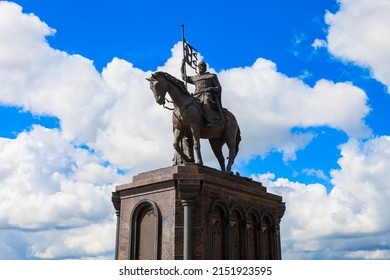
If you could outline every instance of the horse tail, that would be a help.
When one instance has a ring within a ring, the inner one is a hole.
[[[241,136],[241,131],[237,121],[235,117],[230,111],[225,108],[223,108],[223,111],[226,118],[226,123],[225,128],[224,139],[226,142],[229,138],[227,134],[227,133],[231,131],[229,128],[231,128],[233,131],[237,126],[237,131],[235,136],[235,145],[234,149],[235,153],[236,156],[239,150],[239,145],[242,139]],[[234,137],[233,134],[232,137]],[[233,140],[234,138],[233,139],[230,140]]]
[[[238,130],[237,128],[236,141],[236,143],[235,150],[237,156],[239,149],[239,145],[241,141],[242,137],[241,139],[241,132],[239,127],[237,124],[237,126]]]

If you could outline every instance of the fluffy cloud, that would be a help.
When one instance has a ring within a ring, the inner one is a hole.
[[[112,259],[112,254],[115,244],[115,226],[110,222],[99,222],[97,225],[92,223],[85,227],[79,228],[72,228],[60,231],[56,230],[49,230],[36,233],[29,236],[30,241],[33,245],[29,248],[29,254],[37,258],[45,259],[62,258],[79,258],[88,259],[105,258]]]
[[[117,179],[119,175],[110,167],[104,168],[95,156],[80,148],[75,148],[66,141],[57,130],[51,130],[37,126],[28,133],[21,133],[15,140],[1,139],[0,146],[0,156],[2,163],[0,170],[1,189],[0,196],[2,202],[0,206],[0,223],[2,227],[6,227],[30,229],[40,229],[50,227],[54,224],[58,227],[80,226],[93,220],[107,218],[106,208],[111,207],[109,198],[111,187],[103,185],[98,187],[99,183]],[[91,182],[92,176],[96,177]],[[88,176],[84,174],[88,171]]]
[[[105,109],[111,101],[110,94],[106,89],[101,77],[90,60],[78,55],[71,55],[51,48],[44,37],[54,34],[55,31],[42,22],[34,15],[22,14],[21,7],[13,3],[5,2],[0,2],[0,39],[2,46],[0,52],[0,82],[2,86],[0,104],[23,107],[35,114],[55,116],[60,119],[62,131],[67,138],[85,143],[95,140],[97,129],[102,126],[101,119]]]
[[[1,160],[0,173],[0,227],[5,240],[12,244],[3,244],[6,250],[2,251],[0,258],[52,258],[77,256],[78,254],[72,255],[77,240],[82,240],[91,235],[101,235],[101,240],[107,240],[112,241],[112,235],[103,235],[111,232],[107,228],[114,228],[114,221],[110,196],[113,189],[112,182],[121,180],[115,169],[109,166],[105,167],[97,156],[84,149],[72,146],[62,135],[59,130],[34,126],[31,131],[20,133],[16,139],[8,139],[0,138],[0,156]],[[102,253],[101,248],[102,244],[90,242],[88,246],[84,244],[77,249],[81,255],[86,255]],[[20,244],[25,244],[26,248],[20,253]],[[104,253],[113,249],[106,246]],[[29,234],[21,234],[27,229]],[[20,237],[16,239],[10,235]],[[47,245],[49,248],[40,248]],[[72,237],[75,241],[71,242]]]
[[[326,16],[326,21],[329,25],[329,32],[327,38],[329,51],[336,56],[346,61],[352,61],[364,67],[368,67],[372,72],[373,77],[387,86],[389,93],[390,83],[390,71],[388,66],[390,62],[390,37],[387,35],[390,34],[390,2],[382,0],[339,0],[340,6],[340,10],[334,14],[328,12]]]
[[[138,172],[170,165],[172,156],[171,113],[156,104],[145,78],[151,74],[136,68],[129,62],[115,58],[99,73],[90,60],[78,55],[72,55],[51,48],[45,38],[56,32],[34,15],[23,14],[20,6],[7,2],[0,2],[0,40],[2,44],[0,54],[0,104],[21,107],[35,114],[55,116],[60,120],[60,128],[52,129],[36,126],[20,134],[14,139],[0,138],[0,233],[2,242],[0,250],[10,258],[60,258],[106,256],[113,250],[114,225],[113,210],[110,200],[113,185],[128,181]],[[356,137],[367,136],[371,133],[363,121],[369,110],[366,104],[367,98],[362,90],[348,83],[335,83],[325,80],[318,81],[312,88],[298,79],[289,77],[277,71],[275,63],[259,58],[251,67],[228,69],[218,73],[223,87],[223,102],[238,118],[243,134],[239,160],[245,161],[258,154],[265,156],[272,149],[283,152],[285,160],[294,159],[296,151],[305,147],[315,135],[308,133],[292,133],[291,128],[298,127],[329,126]],[[169,72],[178,78],[182,54],[179,43],[172,48],[172,57],[157,70]],[[307,217],[314,206],[325,204],[321,199],[327,196],[324,187],[316,184],[310,192],[310,200],[300,208],[308,210]],[[206,164],[215,166],[216,162],[210,150],[204,149]],[[291,236],[301,236],[304,223],[292,230]],[[318,221],[310,226],[313,233],[317,227],[327,229]],[[127,171],[126,176],[119,175],[118,169]],[[333,180],[342,180],[335,172]],[[102,244],[93,240],[105,240]]]
[[[356,258],[388,258],[390,251],[386,246],[390,241],[390,207],[388,203],[390,196],[390,163],[387,159],[390,155],[390,137],[384,136],[364,141],[353,139],[340,147],[342,156],[338,162],[340,168],[331,172],[331,181],[334,186],[331,192],[327,193],[326,189],[323,185],[317,184],[306,185],[281,178],[276,179],[271,173],[253,176],[264,183],[270,191],[281,194],[287,203],[287,210],[282,222],[282,227],[284,247],[284,258],[337,258],[345,259]]]
[[[325,80],[318,81],[314,87],[310,87],[301,80],[294,78],[290,78],[277,71],[274,63],[264,59],[258,59],[251,67],[239,68],[227,70],[220,73],[220,79],[223,86],[224,104],[238,115],[246,141],[241,154],[248,156],[253,152],[264,155],[273,148],[283,152],[285,160],[295,159],[295,152],[308,144],[313,137],[310,133],[302,134],[291,134],[291,127],[300,127],[327,126],[344,131],[350,136],[363,137],[370,135],[370,129],[364,124],[364,117],[370,112],[366,104],[367,96],[362,90],[348,83],[335,83]]]
[[[98,131],[96,142],[96,148],[101,151],[109,161],[127,169],[137,170],[138,166],[142,166],[142,168],[155,168],[159,165],[167,165],[172,164],[170,160],[173,154],[172,149],[172,145],[166,144],[172,141],[170,112],[160,107],[155,103],[153,95],[145,78],[150,77],[150,73],[146,73],[133,67],[129,62],[115,58],[103,71],[102,75],[107,85],[115,95],[116,102],[112,107],[107,109],[104,116],[106,124],[106,128]]]

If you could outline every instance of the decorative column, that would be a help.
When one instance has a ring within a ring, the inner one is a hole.
[[[280,228],[280,224],[281,220],[285,213],[286,209],[286,203],[284,202],[280,202],[277,208],[277,212],[278,220],[275,226],[276,232],[276,240],[277,246],[276,244],[277,252],[278,256],[277,257],[278,259],[282,259],[281,246]]]
[[[117,192],[112,192],[112,202],[115,209],[115,213],[117,218],[116,223],[116,229],[115,248],[115,260],[119,259],[118,258],[119,237],[120,221],[120,215],[121,201],[120,194]]]
[[[194,202],[201,190],[202,185],[203,181],[194,179],[178,179],[177,182],[178,191],[184,210],[183,241],[183,259],[188,260],[192,259],[193,243],[192,240],[192,223],[193,219],[192,214]]]

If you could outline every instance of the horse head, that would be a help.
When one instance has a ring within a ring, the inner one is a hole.
[[[168,88],[168,86],[167,82],[161,75],[155,74],[151,74],[151,78],[146,78],[150,83],[150,88],[152,91],[154,95],[156,102],[160,105],[164,105],[165,103],[165,96],[167,92]]]

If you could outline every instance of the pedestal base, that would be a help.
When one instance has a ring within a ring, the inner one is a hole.
[[[132,183],[117,186],[112,198],[118,219],[117,228],[116,259],[281,259],[280,236],[280,222],[285,210],[285,205],[282,201],[282,197],[269,193],[262,184],[243,177],[232,175],[210,168],[193,164],[187,164],[180,166],[174,166],[135,175]]]

